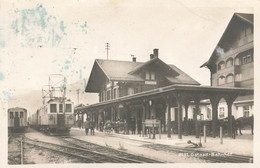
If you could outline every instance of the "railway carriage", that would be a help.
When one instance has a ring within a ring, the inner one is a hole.
[[[28,126],[27,117],[27,109],[18,107],[14,107],[16,108],[9,108],[8,111],[8,130],[11,131],[16,131],[23,130],[21,131],[25,130]]]
[[[31,126],[50,134],[66,134],[70,132],[70,128],[74,125],[74,110],[73,101],[72,103],[69,99],[59,98],[54,98],[52,99],[51,99],[47,102],[31,116]]]

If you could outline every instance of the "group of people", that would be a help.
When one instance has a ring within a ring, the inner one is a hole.
[[[136,125],[137,127],[137,133],[140,134],[141,134],[142,126],[142,120],[140,119],[136,120],[136,118],[131,118],[130,122],[129,123],[129,127],[131,131],[132,134],[136,134]]]
[[[90,134],[93,135],[94,135],[95,123],[94,121],[90,121],[90,120],[88,117],[85,122],[85,132],[87,136],[90,128]]]

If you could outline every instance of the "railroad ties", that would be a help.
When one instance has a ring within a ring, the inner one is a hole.
[[[159,161],[139,156],[134,155],[118,150],[113,149],[106,147],[94,144],[84,141],[79,140],[74,138],[66,137],[67,138],[61,137],[60,139],[67,145],[63,145],[46,142],[35,140],[25,137],[24,138],[23,142],[27,144],[32,145],[36,147],[41,148],[62,154],[62,155],[66,155],[71,156],[77,158],[83,162],[86,163],[162,163]]]
[[[23,164],[24,160],[23,143],[23,135],[20,133],[13,133],[8,136],[8,164],[10,165]]]

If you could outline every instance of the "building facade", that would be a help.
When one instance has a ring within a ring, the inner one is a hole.
[[[250,88],[254,88],[254,27],[253,14],[249,14],[235,13],[232,18],[227,27],[216,47],[209,60],[200,67],[207,67],[210,71],[211,79],[211,86],[224,87],[233,87]],[[239,96],[235,101],[232,108],[233,114],[236,118],[244,117],[245,118],[249,117],[253,115],[253,94],[249,94],[247,95]],[[220,102],[218,111],[219,111],[218,117],[221,119],[227,117],[227,107],[226,102],[222,99]]]

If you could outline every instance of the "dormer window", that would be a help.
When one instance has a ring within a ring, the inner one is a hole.
[[[155,80],[155,73],[153,72],[151,72],[151,80]]]
[[[148,80],[155,80],[155,73],[150,71],[146,71],[145,74],[145,79]]]
[[[147,71],[145,75],[145,79],[148,80],[150,79],[150,73]]]

